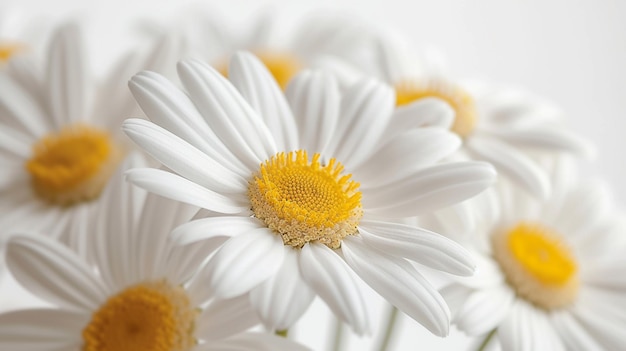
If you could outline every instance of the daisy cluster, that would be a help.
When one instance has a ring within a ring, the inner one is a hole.
[[[2,300],[9,292],[0,290],[0,350],[77,351],[308,350],[288,333],[317,298],[325,304],[339,322],[332,349],[342,351],[341,326],[345,324],[358,336],[385,330],[379,349],[388,351],[398,310],[437,336],[446,337],[452,325],[476,340],[473,350],[626,350],[626,230],[605,186],[578,173],[578,159],[593,157],[593,146],[567,128],[558,109],[534,95],[484,83],[468,83],[448,74],[439,62],[428,60],[408,40],[361,23],[318,18],[300,21],[298,28],[284,28],[270,16],[260,16],[255,24],[238,31],[204,14],[178,24],[145,23],[127,55],[120,56],[103,75],[95,75],[84,28],[72,21],[49,26],[38,41],[9,30],[0,34],[0,272],[4,279],[13,279],[42,302],[22,308],[8,308]],[[389,320],[379,322],[373,315],[367,293],[371,288],[389,305]]]

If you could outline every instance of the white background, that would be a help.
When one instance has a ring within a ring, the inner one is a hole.
[[[336,9],[375,23],[393,26],[412,36],[416,45],[425,48],[436,48],[444,52],[453,71],[459,77],[486,79],[528,89],[556,103],[565,111],[571,127],[597,144],[598,160],[584,164],[591,174],[598,174],[607,179],[619,204],[623,204],[626,193],[626,170],[623,152],[626,139],[626,1],[532,0],[517,1],[483,0],[466,1],[460,0],[414,1],[386,0],[312,1],[296,0],[256,1],[232,0],[208,3],[226,15],[247,17],[270,4],[277,11],[297,14],[314,9]],[[49,15],[88,14],[95,20],[99,33],[118,31],[136,14],[164,17],[191,2],[167,0],[136,1],[122,0],[90,1],[70,0],[1,0],[0,5],[30,9]],[[455,331],[446,341],[432,336],[410,319],[402,319],[396,350],[467,350],[467,339]],[[309,316],[295,333],[322,350],[326,332],[330,327],[325,315],[319,312]],[[115,51],[116,42],[103,38],[98,49]],[[366,339],[351,345],[352,350],[367,350],[372,340]]]

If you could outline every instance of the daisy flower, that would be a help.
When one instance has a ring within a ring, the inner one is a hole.
[[[435,164],[458,147],[459,139],[441,128],[410,128],[389,138],[385,131],[402,128],[393,124],[394,93],[387,86],[370,80],[360,82],[341,94],[333,76],[323,72],[307,71],[297,76],[288,87],[285,95],[262,63],[251,54],[238,52],[230,62],[229,81],[207,64],[199,61],[182,61],[177,68],[186,92],[181,91],[165,78],[152,72],[141,72],[130,81],[130,89],[151,121],[131,119],[124,122],[123,129],[131,139],[173,172],[155,169],[134,169],[127,174],[130,181],[155,193],[207,209],[214,214],[179,227],[173,234],[181,244],[224,235],[230,237],[211,258],[204,273],[209,277],[206,289],[225,298],[251,291],[250,299],[266,326],[278,330],[289,328],[306,309],[316,295],[320,296],[337,315],[360,333],[368,331],[368,308],[358,287],[354,272],[385,298],[438,335],[447,335],[449,310],[439,294],[408,261],[413,261],[458,275],[471,275],[474,270],[473,262],[461,246],[435,233],[394,223],[392,219],[431,211],[461,201],[482,191],[494,181],[495,173],[488,164],[471,162]],[[424,114],[451,113],[445,105],[437,101],[425,101],[421,106]]]
[[[120,171],[111,181],[102,196],[112,205],[105,208],[92,227],[75,228],[85,237],[89,234],[89,244],[93,246],[95,267],[65,246],[50,238],[38,235],[13,235],[8,239],[6,260],[11,273],[29,291],[49,303],[51,307],[16,310],[0,315],[0,349],[29,351],[46,350],[120,351],[257,350],[305,350],[305,348],[285,339],[271,335],[247,332],[249,328],[258,323],[246,296],[217,301],[201,287],[204,277],[195,274],[205,257],[205,249],[216,242],[206,242],[199,245],[172,246],[167,238],[172,228],[189,220],[197,212],[197,208],[151,195],[125,182]]]
[[[0,89],[3,93],[0,97],[0,195],[0,225],[7,230],[44,230],[54,237],[60,236],[71,222],[85,220],[87,213],[100,204],[99,195],[131,146],[120,131],[121,120],[130,116],[137,107],[124,85],[131,74],[128,70],[134,68],[133,74],[154,62],[150,55],[145,59],[129,56],[96,88],[92,86],[94,82],[88,71],[79,29],[72,24],[58,29],[52,36],[48,49],[46,66],[43,71],[18,57],[11,61],[7,74],[0,75]],[[160,54],[159,46],[148,54]]]
[[[562,165],[555,167],[553,181],[554,191],[549,199],[541,200],[529,196],[513,183],[499,184],[482,204],[478,213],[474,251],[478,258],[479,272],[475,278],[461,279],[441,290],[453,311],[453,321],[459,329],[473,336],[488,335],[484,348],[489,339],[497,335],[503,350],[621,350],[626,342],[623,328],[626,323],[626,276],[621,273],[625,267],[624,254],[626,247],[623,240],[624,226],[613,217],[606,191],[597,184],[584,184],[572,179],[572,170]]]
[[[455,110],[455,117],[451,120],[429,121],[430,125],[440,125],[448,128],[463,139],[462,153],[474,160],[483,160],[493,164],[499,174],[512,180],[531,193],[542,198],[549,196],[550,190],[549,176],[539,165],[535,159],[537,155],[550,155],[567,154],[587,156],[593,153],[592,147],[578,136],[564,128],[559,119],[559,112],[551,105],[527,93],[509,89],[503,89],[485,84],[465,84],[452,78],[437,55],[417,55],[408,43],[398,36],[389,34],[376,36],[376,50],[372,50],[375,56],[373,60],[362,60],[363,63],[373,62],[374,66],[360,65],[369,74],[375,74],[395,88],[398,112],[405,110],[413,102],[426,98],[438,98],[449,104]],[[405,118],[412,118],[409,113],[404,113]]]
[[[43,35],[46,31],[44,29],[47,25],[47,21],[37,18],[26,16],[24,12],[7,6],[0,6],[0,70],[3,70],[10,59],[19,55],[33,51],[37,51]]]

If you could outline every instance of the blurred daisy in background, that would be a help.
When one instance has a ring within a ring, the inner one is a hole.
[[[95,267],[65,246],[45,236],[15,234],[8,240],[6,260],[11,273],[29,291],[49,303],[50,307],[12,311],[0,315],[0,347],[4,350],[51,350],[122,351],[148,350],[169,351],[202,350],[305,350],[307,349],[281,337],[246,331],[259,322],[249,305],[247,296],[224,300],[215,300],[204,288],[203,276],[195,275],[210,248],[221,241],[210,241],[182,247],[171,245],[168,236],[174,227],[187,221],[197,212],[198,208],[150,195],[124,181],[119,171],[102,196],[110,205],[101,212],[96,222],[87,227],[75,228],[93,248]]]
[[[32,11],[27,12],[20,9],[4,6],[0,6],[0,71],[4,70],[10,59],[23,54],[38,53],[41,51],[41,45],[50,28],[51,23],[47,20],[41,17],[32,16]]]
[[[138,52],[123,59],[110,75],[98,82],[93,78],[84,49],[80,29],[72,24],[58,28],[51,36],[43,68],[36,64],[40,57],[31,57],[27,60],[19,57],[12,60],[5,74],[0,74],[0,88],[3,93],[0,98],[0,223],[4,234],[17,230],[42,231],[56,238],[61,236],[72,222],[88,220],[89,212],[100,205],[99,195],[132,146],[121,133],[121,120],[138,113],[136,104],[126,86],[128,78],[140,69],[158,66],[158,58],[167,48],[157,43],[150,52]]]
[[[407,260],[416,261],[441,271],[464,276],[474,274],[473,262],[461,246],[435,233],[394,223],[392,219],[414,215],[454,204],[481,192],[494,181],[495,173],[489,164],[472,162],[436,164],[456,149],[460,142],[456,136],[440,128],[415,128],[399,133],[393,127],[394,92],[388,87],[368,79],[340,93],[335,77],[324,72],[306,71],[298,75],[283,92],[262,63],[251,54],[239,53],[231,60],[228,74],[230,82],[206,63],[198,61],[182,61],[177,68],[186,93],[158,74],[144,71],[131,79],[130,87],[138,102],[152,122],[138,119],[126,120],[123,129],[130,138],[173,172],[150,168],[130,170],[127,177],[133,183],[163,196],[196,205],[212,212],[212,216],[194,221],[177,229],[174,234],[181,244],[225,235],[228,239],[211,258],[203,274],[208,277],[207,290],[225,298],[251,291],[251,302],[267,327],[276,330],[288,329],[303,313],[316,295],[320,296],[335,314],[360,334],[369,330],[368,304],[363,299],[355,273],[388,300],[437,335],[448,335],[449,309],[437,292]],[[438,101],[428,101],[430,113],[452,113],[446,105]]]
[[[485,349],[495,334],[503,350],[619,350],[626,342],[621,326],[626,320],[626,277],[622,272],[626,264],[623,253],[626,246],[623,222],[616,217],[605,188],[597,183],[581,183],[572,167],[562,160],[558,160],[552,167],[545,167],[551,176],[554,191],[549,199],[541,200],[530,196],[514,183],[502,182],[481,196],[483,201],[476,201],[476,231],[472,242],[467,243],[479,258],[479,272],[475,278],[461,279],[441,290],[453,310],[453,321],[459,329],[473,336],[486,336],[481,349]]]

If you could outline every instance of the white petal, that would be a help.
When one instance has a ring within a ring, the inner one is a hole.
[[[289,106],[281,89],[263,63],[257,58],[251,54],[246,52],[238,52],[231,59],[229,66],[229,79],[242,95],[245,99],[264,121],[274,137],[278,145],[283,146],[285,151],[297,150],[298,146],[298,136],[295,121]]]
[[[267,228],[260,228],[231,238],[215,253],[206,266],[205,273],[208,278],[208,288],[219,298],[230,298],[247,292],[256,286],[270,278],[279,270],[284,258],[284,245],[280,236],[275,234]]]
[[[127,180],[134,184],[158,195],[207,209],[213,211],[226,214],[236,214],[246,212],[249,207],[248,203],[235,200],[205,188],[184,178],[169,172],[161,170],[149,168],[136,168],[126,172]]]
[[[345,165],[349,169],[353,169],[366,159],[376,146],[390,120],[394,106],[394,94],[390,87],[373,80],[368,80],[356,84],[343,94],[338,122],[324,154],[334,157]]]
[[[474,290],[468,287],[458,284],[453,283],[442,288],[439,291],[442,296],[448,305],[451,312],[452,319],[453,323],[456,319],[456,316],[460,311],[463,306],[470,295]]]
[[[549,350],[559,350],[560,345],[556,334],[551,325],[546,321],[546,317],[541,315],[535,308],[527,304],[523,301],[517,300],[513,304],[509,314],[505,318],[498,330],[498,334],[503,350],[522,351]]]
[[[107,297],[106,290],[101,281],[96,278],[88,266],[66,247],[57,242],[42,236],[35,236],[17,235],[10,238],[7,244],[6,255],[7,264],[16,280],[26,287],[29,291],[41,298],[71,309],[87,311],[91,311],[98,307]]]
[[[252,304],[266,327],[271,330],[285,330],[291,327],[301,317],[311,304],[316,295],[304,281],[299,272],[298,255],[296,249],[286,248],[284,260],[280,269],[275,275],[251,291],[250,298]]]
[[[374,189],[363,189],[363,205],[365,210],[377,215],[381,215],[396,218],[410,217],[447,207],[467,199],[480,193],[494,182],[496,174],[492,166],[486,163],[476,162],[458,162],[454,163],[441,164],[418,171],[393,184]]]
[[[551,190],[548,175],[531,158],[517,150],[502,142],[485,138],[478,137],[468,138],[466,143],[467,147],[481,158],[493,164],[502,175],[509,177],[532,194],[544,199],[548,197]]]
[[[543,126],[536,128],[527,128],[516,130],[507,129],[490,132],[509,143],[524,147],[534,148],[552,152],[567,152],[583,156],[589,158],[595,154],[595,147],[586,140],[575,134],[563,129],[563,127],[551,127]]]
[[[44,135],[52,128],[51,121],[45,116],[39,101],[33,92],[26,92],[6,75],[0,75],[0,89],[3,93],[0,96],[0,123],[9,127],[14,128],[22,133],[27,134],[34,139]]]
[[[564,344],[567,346],[568,350],[579,351],[602,350],[602,346],[590,335],[589,331],[584,328],[568,311],[558,311],[551,314],[550,318],[555,330],[559,333]]]
[[[218,72],[205,63],[198,61],[183,61],[178,64],[178,73],[192,100],[214,132],[228,148],[234,154],[250,169],[257,169],[260,163],[277,153],[277,146],[269,130],[262,120],[247,103],[235,88]]]
[[[57,128],[61,128],[70,123],[86,119],[86,78],[87,78],[83,48],[79,28],[74,23],[60,28],[53,36],[48,53],[49,57],[49,63],[47,72],[46,87],[48,105],[51,110],[51,114]]]
[[[454,134],[439,128],[420,128],[406,131],[397,135],[381,147],[356,169],[351,171],[357,177],[363,188],[378,187],[392,183],[404,177],[410,172],[436,163],[456,151],[461,144],[461,140]]]
[[[18,351],[41,350],[61,351],[77,349],[83,342],[81,333],[89,321],[90,317],[89,313],[80,313],[68,311],[48,309],[31,309],[16,311],[0,314],[0,349],[5,350]]]
[[[462,330],[470,335],[478,336],[489,332],[498,326],[509,312],[512,303],[515,297],[511,290],[503,287],[495,287],[497,288],[477,290],[470,295],[465,301],[463,307],[459,310],[454,319],[454,323]]]
[[[301,249],[300,258],[300,270],[304,279],[315,292],[322,298],[337,317],[350,325],[358,335],[370,332],[368,307],[359,288],[356,278],[353,272],[343,259],[329,248],[322,244],[313,244],[309,243]]]
[[[444,300],[434,287],[405,260],[391,257],[367,247],[361,240],[355,237],[348,237],[343,240],[342,249],[346,261],[363,280],[393,305],[421,324],[437,336],[447,336],[449,332],[450,318],[450,312]]]
[[[207,341],[223,339],[242,332],[258,324],[259,321],[249,301],[249,296],[246,294],[241,296],[230,299],[222,300],[214,300],[205,308],[197,319],[196,335],[199,339]]]
[[[394,111],[390,122],[385,133],[386,137],[392,138],[395,136],[408,130],[427,127],[439,127],[444,129],[448,129],[452,126],[455,114],[451,106],[442,100],[435,98],[423,98],[409,104],[397,107]]]
[[[235,193],[247,187],[247,181],[209,156],[188,143],[179,137],[151,122],[140,119],[128,119],[124,123],[122,128],[129,137],[149,154],[170,169],[193,182],[213,191],[224,193]]]
[[[261,333],[250,333],[242,333],[227,339],[208,343],[204,345],[197,346],[196,349],[200,351],[306,351],[310,349],[295,342],[284,338],[269,334]]]
[[[34,140],[16,130],[5,125],[0,128],[0,159],[5,157],[11,159],[11,161],[18,161],[21,163],[30,158],[32,154],[32,149],[33,145],[31,144]],[[3,168],[9,167],[8,160],[3,163]],[[20,170],[23,170],[23,164],[20,164]]]
[[[222,236],[229,237],[236,236],[255,229],[266,227],[259,219],[247,216],[226,216],[224,217],[211,217],[199,219],[183,224],[176,228],[172,232],[172,238],[180,245],[187,245],[202,240]]]
[[[622,300],[617,304],[608,305],[605,303],[603,307],[602,301],[595,300],[594,303],[589,303],[588,299],[580,299],[579,303],[574,306],[574,315],[579,322],[594,338],[599,343],[603,345],[605,350],[619,350],[626,344],[626,337],[623,332],[623,326],[626,321],[624,317],[624,309],[620,307],[624,306],[623,295],[616,298],[610,299],[614,301]]]
[[[402,257],[438,270],[461,276],[472,276],[475,271],[476,264],[470,253],[460,245],[442,235],[419,228],[401,224],[362,220],[359,227],[359,232],[367,245],[382,251],[390,255]]]
[[[129,87],[137,101],[150,120],[184,140],[222,165],[243,176],[249,176],[250,171],[229,151],[203,119],[187,95],[164,77],[154,72],[144,71],[134,76],[129,83]]]
[[[312,153],[317,152],[322,152],[331,138],[338,119],[340,100],[339,89],[336,80],[327,73],[319,71],[306,71],[297,75],[288,85],[285,93],[294,115],[298,127],[300,147]]]

